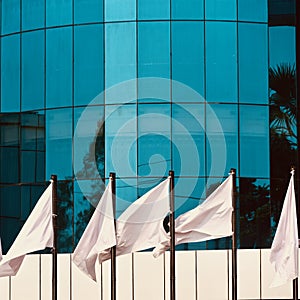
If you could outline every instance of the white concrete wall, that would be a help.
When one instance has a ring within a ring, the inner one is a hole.
[[[176,251],[176,300],[231,300],[231,250],[205,250],[203,251]],[[117,257],[117,300],[169,300],[169,252],[155,260],[150,252],[143,252]],[[238,300],[274,299],[292,299],[292,285],[288,284],[279,288],[268,288],[275,272],[269,262],[269,249],[262,250],[238,250],[237,264],[238,274]],[[28,255],[25,259],[18,274],[14,277],[0,278],[0,300],[51,300],[51,278],[52,262],[51,255]],[[86,276],[72,263],[70,254],[60,254],[58,258],[58,300],[110,300],[110,261],[106,262],[99,266],[98,273],[99,283],[94,282]]]

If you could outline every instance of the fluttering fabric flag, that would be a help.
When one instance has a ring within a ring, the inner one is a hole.
[[[111,187],[111,180],[105,190],[82,236],[73,254],[73,261],[78,268],[92,279],[95,281],[97,280],[96,269],[97,258],[102,251],[107,250],[116,245],[116,239],[113,208],[113,201]]]
[[[0,263],[0,277],[16,275],[24,259],[25,255],[37,251],[42,250],[48,247],[53,247],[53,239],[54,235],[53,231],[52,212],[52,181],[51,183],[41,196],[22,228],[10,249],[9,250],[6,255]]]
[[[287,283],[298,277],[298,237],[297,216],[294,183],[294,171],[292,171],[290,181],[284,201],[278,225],[271,247],[270,262],[275,265],[275,275],[271,284],[270,287],[276,287]]]
[[[177,217],[175,221],[175,243],[176,245],[184,243],[205,241],[218,238],[230,236],[232,235],[232,214],[233,210],[232,203],[233,176],[231,174],[204,202],[193,209]],[[160,255],[170,247],[170,235],[165,233],[165,237],[156,247],[153,251],[153,256],[157,257]]]
[[[117,237],[116,255],[118,256],[134,252],[151,248],[158,244],[160,240],[164,237],[165,233],[163,226],[163,220],[170,211],[169,196],[170,178],[168,178],[162,182],[134,202],[121,214],[116,223]],[[110,254],[107,252],[102,252],[99,258],[100,262],[102,262],[110,258]]]

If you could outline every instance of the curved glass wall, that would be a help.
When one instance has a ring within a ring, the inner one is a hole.
[[[238,183],[238,235],[240,248],[270,247],[282,201],[282,195],[272,191],[284,190],[290,164],[296,164],[297,134],[292,123],[292,131],[283,133],[276,127],[278,116],[276,97],[280,92],[272,84],[271,74],[288,65],[295,78],[295,3],[291,1],[243,0],[170,0],[93,0],[43,1],[1,0],[1,58],[0,139],[1,173],[0,235],[6,252],[51,174],[57,174],[59,181],[59,247],[62,252],[71,252],[81,235],[102,192],[110,171],[117,174],[117,216],[133,201],[166,177],[170,168],[175,171],[175,197],[177,215],[198,205],[227,175],[231,167],[237,169]],[[230,248],[230,239],[225,239],[179,246],[180,249]],[[284,175],[278,175],[279,166],[275,163],[278,149],[283,149],[282,142],[293,155],[282,163]],[[283,15],[277,5],[286,7],[287,13]],[[21,122],[24,118],[29,120],[26,126]],[[286,140],[279,139],[285,134]]]

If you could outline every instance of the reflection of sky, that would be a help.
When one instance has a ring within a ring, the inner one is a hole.
[[[281,63],[290,63],[295,64],[295,27],[289,26],[273,26],[275,27],[270,27],[269,31],[270,35],[269,37],[270,41],[269,40],[270,54],[270,67],[273,67]]]

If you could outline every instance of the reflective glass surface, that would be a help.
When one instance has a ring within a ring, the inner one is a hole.
[[[44,43],[44,31],[34,31],[32,32],[24,33],[22,36],[22,99],[21,108],[23,111],[35,109],[43,108],[44,104],[44,56],[45,52]]]
[[[47,27],[52,26],[57,26],[62,25],[71,24],[72,20],[72,5],[73,1],[71,0],[46,0],[46,25]]]
[[[268,1],[266,0],[238,0],[238,19],[242,21],[267,22],[268,18]]]
[[[74,23],[76,24],[92,22],[102,22],[103,20],[103,0],[78,0],[74,1]]]
[[[105,21],[114,21],[131,20],[135,20],[136,18],[136,0],[105,0]],[[115,8],[117,7],[118,9]]]
[[[103,25],[89,25],[83,26],[75,27],[74,32],[74,105],[84,105],[90,103],[103,89],[104,64],[103,43]]]
[[[236,25],[235,23],[223,22],[210,22],[206,24],[206,50],[206,100],[210,101],[233,102],[237,102],[237,66]]]
[[[204,18],[204,12],[203,14],[204,9],[204,5],[203,0],[172,0],[171,3],[171,7],[172,19],[178,19],[187,20],[191,19],[196,20],[203,20]]]
[[[22,30],[28,30],[33,29],[40,28],[44,27],[45,19],[45,1],[37,0],[32,0],[28,1],[22,1]]]
[[[154,0],[150,1],[146,0],[137,0],[138,14],[138,19],[140,20],[157,19],[155,20],[166,19],[170,19],[170,1],[168,0]]]
[[[1,34],[7,34],[15,32],[19,32],[20,30],[20,0],[2,0],[0,4],[1,8],[1,14],[2,12],[1,19]]]
[[[205,5],[205,18],[208,20],[236,20],[236,0],[206,0]]]
[[[1,112],[16,112],[20,110],[20,34],[3,37],[1,40]]]

